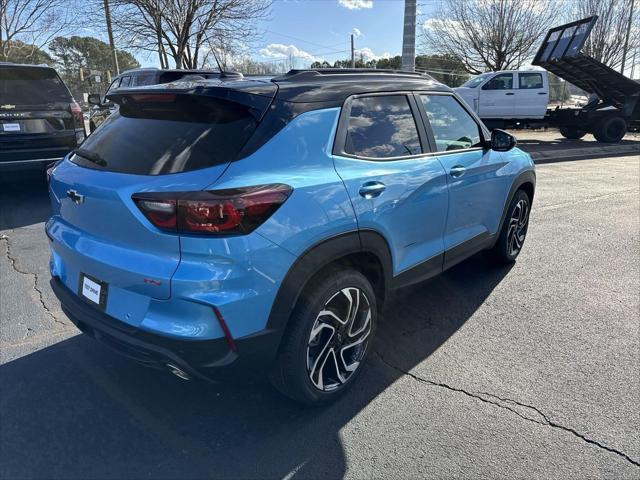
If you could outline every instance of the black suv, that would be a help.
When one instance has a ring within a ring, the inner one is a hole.
[[[104,98],[97,94],[91,94],[88,99],[89,103],[94,106],[90,113],[89,128],[91,133],[118,107],[114,103],[106,99],[106,96],[113,93],[120,88],[127,88],[167,83],[179,80],[187,76],[193,75],[202,79],[217,78],[221,75],[218,71],[202,70],[164,70],[153,68],[141,68],[126,71],[115,77],[109,86]]]
[[[70,92],[54,69],[46,66],[26,65],[7,63],[0,63],[0,169],[19,169],[31,166],[44,166],[62,158],[81,143],[86,137],[81,107],[74,100]]]

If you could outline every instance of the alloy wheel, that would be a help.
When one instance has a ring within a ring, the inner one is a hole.
[[[310,380],[317,389],[326,392],[337,390],[348,381],[360,365],[365,354],[372,327],[372,313],[370,303],[364,291],[355,287],[348,287],[342,289],[329,298],[317,316],[310,333],[307,348],[307,372]]]
[[[529,212],[529,204],[527,200],[522,199],[517,202],[514,208],[511,215],[507,237],[508,254],[514,258],[521,250],[526,236],[528,226]]]

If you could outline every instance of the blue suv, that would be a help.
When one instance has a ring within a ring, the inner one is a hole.
[[[502,262],[513,262],[523,248],[535,186],[532,158],[515,147],[515,138],[500,129],[490,133],[452,90],[427,76],[403,72],[328,69],[317,71],[292,71],[276,79],[225,77],[119,90],[108,97],[120,106],[81,146],[48,172],[53,213],[45,228],[51,243],[51,283],[67,315],[82,331],[143,364],[172,372],[183,378],[231,379],[244,372],[269,378],[280,391],[299,401],[314,405],[331,401],[351,386],[362,369],[389,292],[436,275],[483,249]]]

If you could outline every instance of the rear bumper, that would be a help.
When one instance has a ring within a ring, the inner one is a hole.
[[[61,303],[62,309],[72,322],[83,332],[129,358],[146,366],[166,370],[170,369],[169,365],[177,366],[191,376],[214,381],[228,381],[238,378],[261,378],[266,376],[276,353],[280,336],[273,331],[266,330],[244,338],[234,339],[237,350],[231,351],[226,338],[207,340],[181,340],[156,334],[134,327],[106,314],[84,301],[65,286],[58,277],[52,277],[51,287]]]

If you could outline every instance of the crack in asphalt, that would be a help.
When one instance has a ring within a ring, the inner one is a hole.
[[[55,322],[67,327],[70,327],[67,323],[61,320],[49,309],[44,300],[44,296],[42,290],[38,287],[39,275],[35,273],[20,269],[17,265],[17,261],[11,253],[11,244],[7,235],[0,235],[0,241],[4,241],[6,245],[6,257],[12,269],[18,273],[27,276],[32,277],[33,281],[33,289],[37,294],[39,302],[46,313]]]
[[[572,428],[557,423],[552,420],[542,411],[537,407],[519,402],[515,400],[500,397],[496,395],[484,392],[472,392],[459,388],[451,386],[445,383],[433,381],[419,376],[394,365],[385,359],[379,352],[375,352],[382,362],[391,368],[419,382],[462,394],[485,403],[490,404],[509,411],[513,413],[524,420],[561,430],[569,433],[589,444],[617,455],[634,465],[640,467],[640,462],[635,460],[625,453],[616,449],[589,438]],[[526,409],[526,413],[517,409]]]

